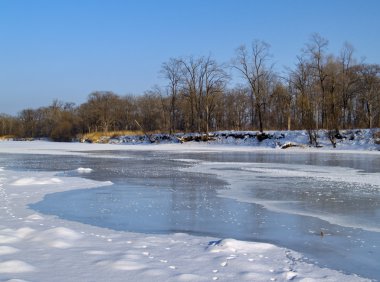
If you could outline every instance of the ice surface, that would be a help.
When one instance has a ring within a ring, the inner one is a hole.
[[[230,184],[230,189],[223,189],[218,192],[220,196],[237,200],[243,202],[260,204],[275,212],[288,213],[316,217],[334,224],[348,227],[361,228],[371,231],[380,232],[380,224],[365,221],[366,213],[357,221],[353,220],[358,214],[358,208],[365,208],[372,203],[365,202],[360,205],[358,201],[351,210],[342,209],[342,214],[338,209],[334,212],[329,213],[325,212],[329,207],[348,206],[352,204],[357,197],[361,197],[363,192],[367,195],[365,199],[373,195],[375,199],[380,191],[380,173],[365,173],[359,170],[340,167],[327,167],[308,165],[247,163],[204,162],[187,170],[194,172],[216,174],[220,178]],[[305,201],[305,199],[299,200],[297,190],[299,190],[309,198],[310,206],[297,205],[298,202]],[[261,196],[257,193],[253,193],[253,187],[260,188],[259,191],[265,191],[269,189],[273,192],[267,196]],[[281,178],[281,182],[272,182],[272,178]],[[311,187],[317,183],[320,187]],[[282,183],[280,187],[278,183]],[[331,201],[326,203],[323,201]]]
[[[42,200],[44,196],[50,193],[75,189],[88,189],[109,184],[82,178],[57,176],[55,172],[33,171],[26,172],[5,170],[0,171],[0,216],[1,220],[0,231],[0,279],[7,281],[52,281],[67,281],[68,277],[77,281],[162,281],[284,281],[294,279],[301,281],[364,281],[365,279],[303,262],[300,254],[275,245],[226,239],[210,247],[209,243],[217,238],[191,236],[186,234],[150,235],[115,231],[60,219],[54,216],[39,214],[28,208],[29,204]],[[60,144],[49,145],[49,153],[61,152]],[[39,150],[43,151],[44,147],[40,146]]]

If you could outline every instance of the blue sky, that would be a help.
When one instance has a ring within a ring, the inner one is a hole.
[[[337,54],[346,40],[355,47],[355,57],[360,60],[365,57],[367,63],[380,63],[380,1],[375,0],[232,0],[61,0],[0,0],[0,112],[14,115],[23,109],[50,105],[55,98],[67,102],[84,103],[91,91],[110,90],[120,95],[131,94],[139,95],[157,85],[163,85],[159,72],[162,64],[171,57],[211,55],[219,62],[229,62],[233,57],[236,48],[243,44],[249,44],[255,39],[263,40],[271,45],[272,58],[277,70],[282,71],[284,66],[293,67],[297,56],[308,41],[311,34],[317,32],[329,40],[329,52]]]

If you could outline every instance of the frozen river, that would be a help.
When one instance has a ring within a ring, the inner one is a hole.
[[[296,153],[278,152],[203,152],[183,153],[151,151],[103,151],[84,156],[23,155],[1,154],[0,161],[6,169],[52,171],[69,176],[79,176],[95,180],[112,181],[114,185],[98,188],[50,194],[41,202],[30,206],[37,211],[70,220],[112,229],[135,232],[163,234],[181,232],[197,235],[267,242],[295,250],[304,254],[305,260],[316,264],[373,279],[380,280],[380,161],[379,155],[319,153],[303,152]],[[77,167],[92,168],[86,173],[77,172]]]

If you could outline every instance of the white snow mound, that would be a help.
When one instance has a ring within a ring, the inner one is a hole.
[[[91,173],[93,170],[94,169],[88,168],[79,167],[77,170],[78,173]]]
[[[58,178],[42,178],[32,177],[28,177],[26,178],[21,178],[11,183],[11,185],[18,186],[37,185],[47,185],[58,184],[62,183],[62,180]]]
[[[20,260],[8,260],[10,261],[5,261],[0,263],[0,273],[17,273],[32,272],[36,270],[33,266],[27,263]]]

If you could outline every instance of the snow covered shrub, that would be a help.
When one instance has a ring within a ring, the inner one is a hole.
[[[267,139],[272,139],[273,136],[269,134],[262,132],[260,134],[259,132],[256,136],[257,140],[260,142]]]

